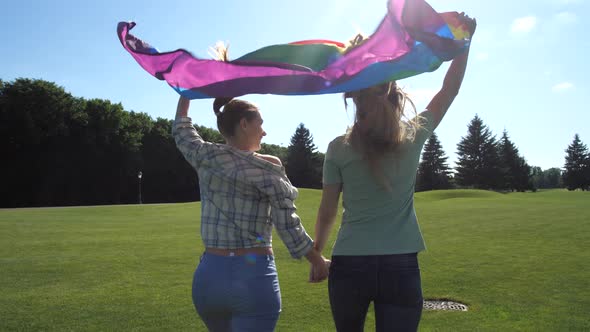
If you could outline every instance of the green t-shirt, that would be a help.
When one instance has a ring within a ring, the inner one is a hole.
[[[390,192],[377,182],[369,170],[369,166],[362,156],[346,143],[343,136],[336,138],[329,144],[323,168],[323,184],[333,184],[342,183],[343,198],[343,218],[333,250],[333,255],[377,255],[411,253],[422,251],[426,248],[418,224],[413,202],[414,198],[415,180],[422,147],[432,132],[433,123],[431,112],[425,111],[420,114],[423,118],[421,127],[416,134],[414,141],[406,141],[394,152],[386,154],[383,158],[381,166],[391,186]]]

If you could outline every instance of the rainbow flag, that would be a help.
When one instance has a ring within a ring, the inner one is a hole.
[[[131,34],[130,30],[136,25],[132,22],[119,22],[117,31],[121,44],[146,71],[158,79],[166,81],[173,89],[186,98],[195,99],[222,97],[234,97],[250,94],[307,95],[338,93],[357,90],[389,81],[397,80],[435,70],[445,61],[449,61],[469,47],[469,35],[467,27],[461,25],[456,12],[438,13],[423,0],[388,0],[387,13],[376,30],[367,41],[347,52],[343,43],[326,40],[310,40],[264,47],[229,62],[196,58],[188,51],[181,49],[169,52],[159,52],[153,47]]]

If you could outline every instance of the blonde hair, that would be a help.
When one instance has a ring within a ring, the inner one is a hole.
[[[224,138],[228,139],[234,136],[236,127],[244,117],[248,122],[259,116],[259,111],[257,106],[247,101],[230,97],[218,97],[214,99],[213,108],[215,114],[217,118],[217,123],[218,129]],[[215,46],[210,48],[209,52],[212,57],[218,61],[229,62],[228,50],[229,44],[221,42],[217,42]]]
[[[225,43],[221,41],[217,41],[215,45],[209,48],[209,52],[208,52],[211,57],[216,60],[225,62],[229,62],[229,54],[228,56],[229,43]]]
[[[401,88],[393,81],[356,91],[344,93],[345,106],[348,106],[347,99],[351,97],[355,105],[355,123],[346,133],[345,140],[349,144],[365,158],[376,181],[387,190],[391,189],[381,165],[381,161],[386,153],[395,151],[405,141],[413,141],[416,133],[420,126],[420,120],[413,102]],[[349,50],[355,47],[367,39],[358,34],[350,43]],[[413,112],[413,116],[408,117],[403,113],[408,101]]]

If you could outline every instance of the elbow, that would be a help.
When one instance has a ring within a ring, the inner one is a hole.
[[[449,85],[443,87],[444,93],[444,94],[447,98],[447,99],[451,101],[455,99],[455,97],[459,94],[460,86],[461,85],[455,84],[447,84]]]
[[[459,93],[462,81],[453,79],[454,80],[449,80],[444,82],[443,87],[444,94],[450,98],[454,99]]]

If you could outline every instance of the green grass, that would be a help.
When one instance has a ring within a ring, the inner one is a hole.
[[[0,210],[0,331],[117,331],[206,330],[192,307],[190,288],[193,272],[203,248],[198,238],[199,203],[182,204]],[[455,299],[470,305],[469,312],[424,312],[420,331],[575,331],[590,330],[590,268],[590,192],[551,191],[503,194],[473,190],[452,190],[420,193],[416,195],[416,208],[428,250],[420,254],[425,297]],[[334,331],[325,284],[307,284],[308,263],[290,258],[279,238],[275,237],[275,250],[283,299],[283,311],[276,331]],[[312,232],[320,196],[320,191],[302,189],[297,204],[306,228]],[[374,318],[370,313],[365,331],[373,331]]]

